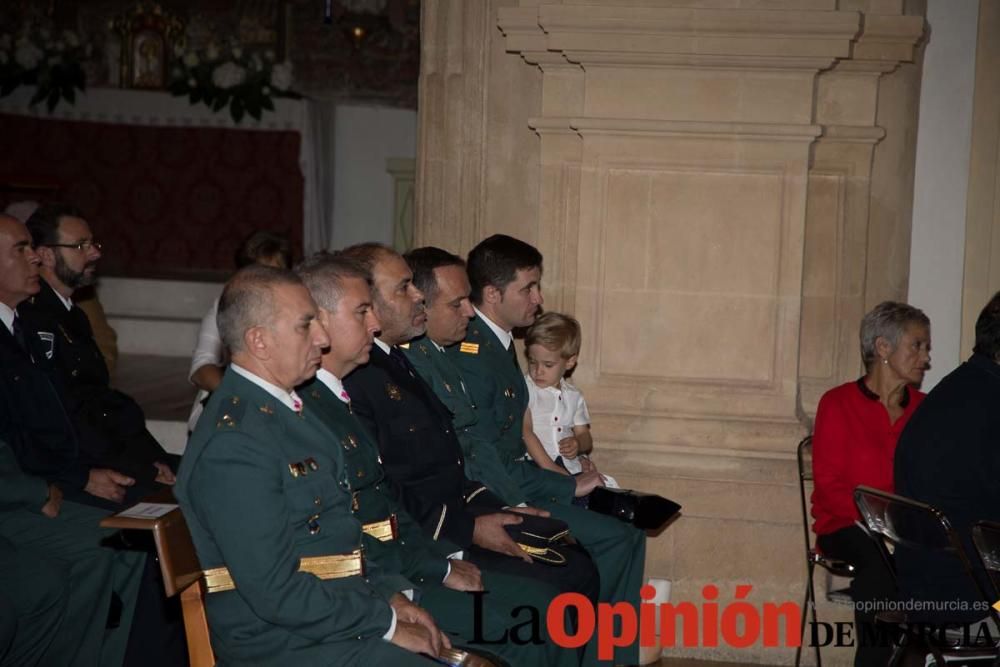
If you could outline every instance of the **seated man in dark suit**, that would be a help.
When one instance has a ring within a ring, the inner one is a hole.
[[[944,513],[960,535],[969,554],[974,553],[970,527],[978,520],[1000,521],[1000,359],[1000,295],[999,291],[983,309],[975,323],[975,343],[972,356],[933,388],[905,426],[896,448],[894,470],[896,493],[929,504]],[[900,547],[895,554],[900,593],[903,598],[931,602],[932,611],[923,615],[931,622],[966,623],[977,621],[987,616],[987,605],[953,556],[942,553],[928,553]],[[986,574],[973,556],[981,580],[991,591]],[[964,609],[955,610],[956,600],[964,605]],[[993,638],[997,638],[996,628],[992,628]]]
[[[130,485],[120,485],[113,495],[127,503],[135,502],[157,489],[159,484],[173,484],[177,457],[167,454],[146,428],[144,413],[131,397],[111,388],[107,367],[86,315],[71,299],[75,290],[94,284],[100,247],[79,211],[65,204],[47,204],[38,208],[28,220],[27,227],[40,260],[41,283],[39,292],[21,304],[19,311],[29,332],[54,374],[79,441],[81,457],[94,467],[111,469],[135,481]]]
[[[8,216],[0,216],[0,252],[6,265],[0,273],[0,318],[5,326],[0,327],[0,382],[7,390],[3,393],[6,418],[0,424],[0,437],[11,447],[21,468],[27,473],[58,484],[67,497],[89,504],[118,508],[124,493],[121,487],[131,485],[135,481],[111,469],[93,466],[81,456],[77,437],[44,351],[38,344],[38,337],[29,335],[16,309],[39,290],[38,258],[31,246],[30,236],[23,224]]]
[[[41,660],[46,664],[97,664],[122,664],[145,561],[143,553],[113,551],[100,546],[100,541],[110,533],[97,527],[104,512],[63,500],[63,484],[81,491],[87,478],[78,479],[68,462],[75,460],[76,444],[71,427],[62,417],[60,401],[44,374],[33,366],[15,307],[38,287],[38,259],[31,247],[29,235],[20,222],[0,214],[0,424],[0,539],[8,541],[7,562],[0,577],[0,588],[17,614],[34,617],[20,619],[6,657],[19,666]],[[124,605],[117,630],[105,631],[113,591]],[[49,476],[28,475],[16,461],[22,457],[48,470]],[[30,430],[24,420],[27,413],[50,428]],[[47,589],[53,576],[68,586],[66,594]],[[33,605],[30,600],[47,590],[50,604]],[[45,628],[55,622],[59,633],[49,637]],[[59,625],[52,614],[60,614],[67,619]]]
[[[423,296],[412,284],[412,274],[401,256],[389,248],[372,243],[345,249],[344,254],[359,262],[374,275],[373,303],[382,328],[371,352],[370,362],[344,380],[357,416],[375,437],[387,476],[401,489],[405,507],[433,539],[451,544],[454,551],[465,550],[468,561],[497,571],[547,581],[561,590],[581,592],[595,600],[600,580],[587,554],[576,545],[561,548],[570,562],[560,567],[532,561],[508,535],[505,525],[521,522],[517,514],[548,516],[545,512],[527,506],[510,508],[512,512],[500,511],[508,507],[484,483],[467,478],[464,457],[451,420],[451,413],[411,366],[397,346],[424,332]]]

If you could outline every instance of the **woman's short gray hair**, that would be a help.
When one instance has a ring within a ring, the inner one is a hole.
[[[924,312],[917,308],[908,304],[890,301],[886,301],[879,304],[866,314],[862,320],[860,330],[860,343],[862,359],[866,369],[870,370],[877,357],[876,342],[879,336],[889,342],[895,350],[908,324],[917,324],[929,327],[931,322]]]

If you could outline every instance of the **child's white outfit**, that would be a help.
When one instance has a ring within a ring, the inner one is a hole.
[[[569,458],[561,455],[559,449],[559,441],[573,435],[573,426],[585,426],[590,424],[590,415],[583,395],[575,386],[561,378],[559,385],[542,389],[537,387],[529,375],[525,374],[525,381],[528,388],[528,406],[532,419],[533,431],[552,460],[557,461],[561,456],[562,464],[570,474],[577,474],[583,472],[579,457]],[[608,488],[619,488],[614,479],[606,475],[602,475]]]
[[[524,378],[528,388],[528,408],[531,414],[534,432],[553,461],[560,457],[559,441],[573,435],[573,427],[589,425],[590,416],[582,393],[573,385],[561,379],[558,386],[539,388],[527,374]],[[572,475],[583,471],[578,458],[562,457],[563,464]]]

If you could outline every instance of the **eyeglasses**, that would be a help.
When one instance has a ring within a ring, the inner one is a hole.
[[[57,244],[53,243],[47,244],[40,244],[48,247],[54,247],[74,249],[78,251],[88,251],[92,248],[101,251],[103,246],[98,242],[86,241],[88,242],[84,242],[73,244]]]

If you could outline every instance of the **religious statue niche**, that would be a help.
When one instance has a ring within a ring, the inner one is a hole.
[[[167,88],[168,65],[177,47],[183,47],[184,35],[184,24],[176,17],[163,11],[158,4],[151,5],[140,2],[131,10],[115,18],[112,25],[121,38],[121,69],[120,86],[128,88],[157,90]]]

